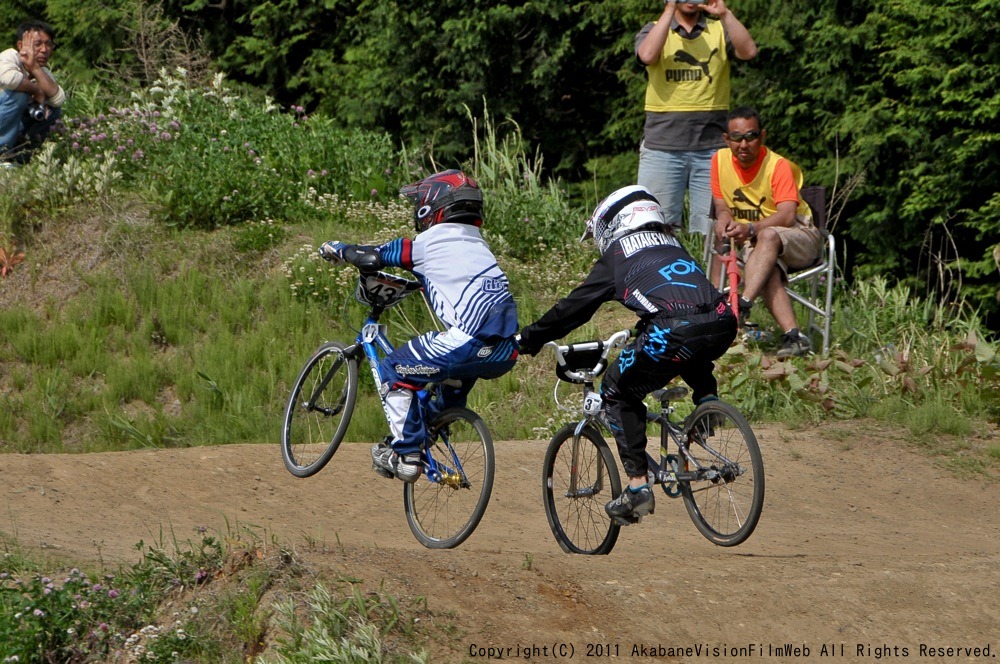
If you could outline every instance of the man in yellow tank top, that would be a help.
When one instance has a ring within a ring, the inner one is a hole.
[[[640,155],[637,183],[650,191],[660,204],[665,222],[673,226],[681,226],[686,192],[689,199],[688,231],[710,235],[711,229],[708,217],[711,199],[709,184],[709,165],[712,153],[725,146],[721,138],[730,102],[730,63],[732,59],[749,60],[757,54],[756,43],[723,0],[702,0],[698,2],[667,2],[658,20],[645,25],[635,37],[636,57],[646,66],[648,78],[645,100],[645,123]]]
[[[711,161],[711,184],[716,213],[716,239],[728,245],[730,238],[743,247],[745,262],[742,299],[749,305],[757,296],[761,297],[783,332],[782,347],[776,355],[780,358],[805,355],[812,351],[809,339],[799,331],[791,300],[784,287],[788,271],[807,268],[819,259],[823,241],[821,233],[813,224],[809,207],[798,195],[804,179],[797,165],[764,146],[767,134],[755,109],[745,107],[734,109],[728,116],[725,139],[729,147],[719,150]]]

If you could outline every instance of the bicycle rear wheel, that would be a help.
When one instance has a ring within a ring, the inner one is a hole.
[[[707,539],[720,546],[737,546],[750,537],[758,523],[763,507],[765,487],[763,462],[757,440],[748,422],[734,406],[720,401],[714,401],[701,404],[689,417],[687,430],[689,452],[701,467],[718,471],[714,479],[678,482],[689,515],[697,528]],[[681,470],[695,471],[693,467],[683,468],[687,461],[681,457]]]
[[[346,346],[339,342],[329,342],[324,344],[307,360],[295,382],[285,410],[281,447],[284,464],[293,475],[304,478],[315,474],[329,462],[345,436],[353,412],[358,390],[358,358],[345,354]]]
[[[557,432],[549,444],[543,462],[543,500],[548,521],[553,534],[565,552],[593,555],[610,553],[618,539],[620,526],[614,524],[604,509],[605,504],[621,492],[621,482],[615,460],[608,445],[598,431],[586,426],[582,431],[578,443],[574,444],[574,434],[577,424],[569,424]]]
[[[473,411],[463,408],[450,408],[439,414],[429,428],[430,449],[424,452],[425,472],[417,482],[404,485],[404,508],[409,527],[418,541],[428,548],[438,549],[454,548],[466,540],[480,523],[490,499],[494,482],[495,464],[493,440],[485,422]]]

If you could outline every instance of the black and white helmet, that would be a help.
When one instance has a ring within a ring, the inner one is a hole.
[[[581,241],[593,237],[601,254],[616,240],[627,234],[644,229],[654,228],[666,232],[669,228],[663,219],[658,201],[645,187],[632,185],[617,190],[600,202],[588,222]]]

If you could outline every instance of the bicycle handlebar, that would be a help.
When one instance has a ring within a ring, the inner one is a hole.
[[[555,342],[547,342],[544,347],[552,347],[556,355],[557,363],[565,376],[571,381],[584,381],[602,373],[607,364],[607,356],[612,349],[623,347],[632,335],[632,329],[626,329],[614,333],[608,339],[577,343],[565,345],[560,345]],[[591,369],[582,369],[572,370],[567,368],[567,355],[584,352],[599,352],[599,359]]]

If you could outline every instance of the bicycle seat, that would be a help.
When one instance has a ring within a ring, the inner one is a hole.
[[[665,406],[666,404],[683,399],[687,396],[689,392],[688,388],[681,386],[676,386],[668,388],[653,391],[651,395]]]

